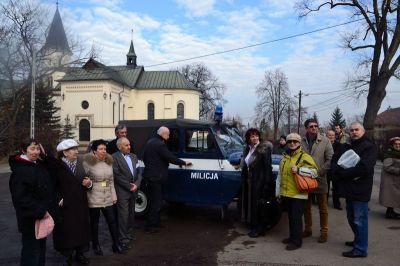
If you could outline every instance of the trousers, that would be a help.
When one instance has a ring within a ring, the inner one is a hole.
[[[319,210],[320,222],[320,233],[323,234],[327,234],[328,232],[328,213],[327,194],[325,193],[318,193],[320,194],[315,194],[316,196]],[[311,197],[309,197],[306,202],[305,206],[304,215],[305,227],[304,231],[311,232],[312,232],[312,215],[311,208],[312,204]]]
[[[114,205],[110,206],[109,206],[101,208],[89,208],[90,223],[91,227],[92,244],[95,245],[99,245],[99,241],[98,232],[99,223],[100,211],[102,212],[105,218],[112,238],[113,244],[115,244],[119,243],[118,240],[118,229],[116,219],[116,215],[114,207]]]

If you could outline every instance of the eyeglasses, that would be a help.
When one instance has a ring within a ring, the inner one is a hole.
[[[309,128],[318,128],[318,125],[311,125],[309,126],[307,127]]]
[[[287,142],[288,144],[293,143],[299,143],[299,141],[295,140],[288,140]]]

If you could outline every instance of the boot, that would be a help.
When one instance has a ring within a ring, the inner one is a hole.
[[[318,240],[319,243],[323,243],[327,242],[327,237],[328,239],[327,233],[321,233],[321,234]]]
[[[393,208],[389,207],[388,206],[385,216],[386,219],[400,219],[400,214],[396,213]]]
[[[303,232],[302,237],[305,238],[312,236],[312,231],[310,230],[306,230],[304,231]]]

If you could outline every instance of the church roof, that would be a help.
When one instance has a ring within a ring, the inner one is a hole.
[[[49,28],[45,44],[42,49],[45,50],[54,50],[67,53],[71,53],[68,43],[59,11],[57,6],[56,11],[53,20]]]
[[[134,68],[131,66],[107,66],[92,58],[81,68],[71,68],[59,82],[72,81],[86,81],[107,80],[111,80],[121,84],[126,85],[132,88],[141,89],[181,89],[198,90],[193,84],[186,80],[184,76],[179,71],[145,71],[143,66],[138,66]]]

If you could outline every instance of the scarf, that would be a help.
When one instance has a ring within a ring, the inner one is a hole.
[[[392,148],[389,148],[384,154],[384,159],[389,158],[391,158],[400,159],[400,151],[396,150]]]

